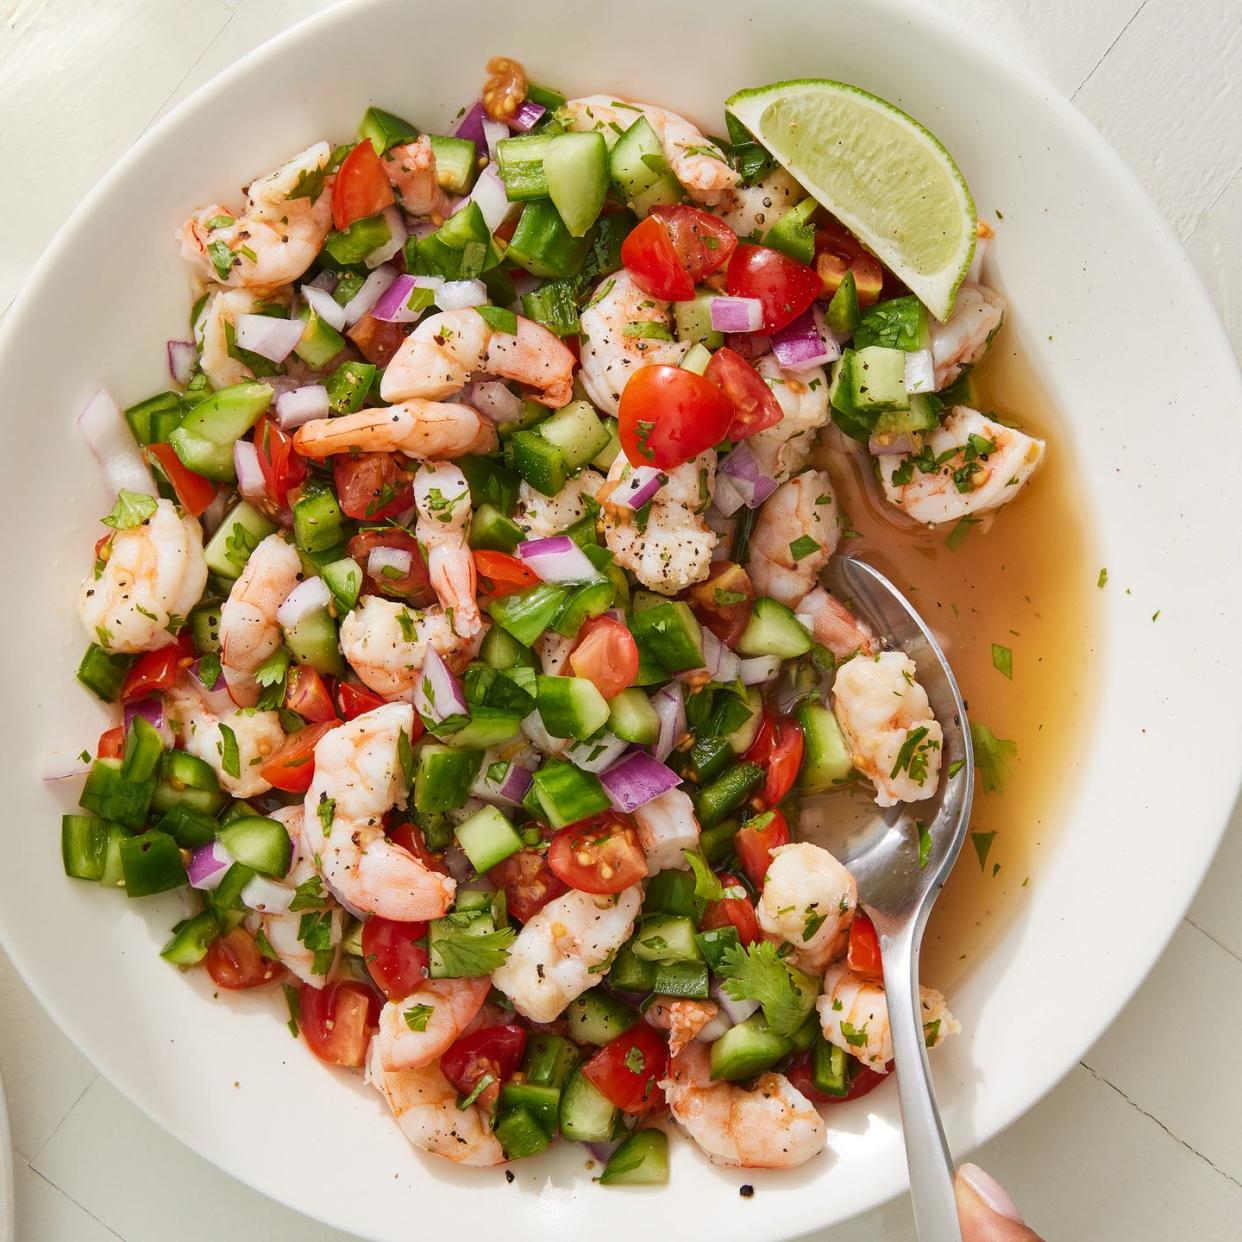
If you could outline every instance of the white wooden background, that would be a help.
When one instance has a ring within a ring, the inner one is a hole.
[[[1041,1105],[978,1153],[976,1159],[1008,1184],[1030,1221],[1051,1239],[1091,1238],[1096,1242],[1234,1242],[1242,1236],[1242,1054],[1242,818],[1238,815],[1203,889],[1147,983],[1109,1032]],[[0,0],[0,315],[11,302],[31,265],[83,193],[154,119],[245,51],[332,0]],[[1029,62],[1091,118],[1134,167],[1185,242],[1242,352],[1242,38],[1238,0],[935,0]],[[25,1242],[167,1242],[173,1220],[177,1242],[211,1242],[230,1236],[279,1242],[341,1242],[346,1236],[302,1218],[234,1182],[160,1131],[105,1082],[47,1018],[0,954],[0,1061],[8,1091],[15,1147],[18,1238]],[[911,1236],[908,1205],[903,1199],[826,1235],[819,1242],[862,1242]]]

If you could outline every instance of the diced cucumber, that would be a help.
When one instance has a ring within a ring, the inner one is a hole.
[[[853,768],[851,749],[833,712],[826,706],[817,702],[805,702],[798,708],[797,715],[803,730],[805,750],[799,783],[801,788],[808,793],[818,793],[833,789],[848,779]]]
[[[545,156],[551,141],[548,135],[541,133],[527,133],[501,139],[496,145],[498,174],[505,187],[509,201],[525,201],[549,197],[549,187],[545,172]]]
[[[711,326],[711,303],[719,295],[711,289],[696,289],[693,300],[675,302],[673,306],[677,338],[692,344],[701,344],[708,350],[719,349],[724,343],[724,334]]]
[[[248,382],[218,390],[197,405],[181,419],[180,430],[190,436],[197,437],[217,445],[227,446],[231,452],[233,443],[247,432],[267,409],[273,399],[273,390],[267,384]]]
[[[548,583],[540,583],[539,585],[492,600],[487,605],[487,611],[494,621],[525,647],[530,647],[556,617],[569,593],[565,587]]]
[[[564,486],[568,471],[568,464],[560,447],[545,439],[539,432],[531,430],[520,430],[511,435],[508,442],[514,470],[534,489],[547,496],[556,496]]]
[[[620,1110],[578,1070],[569,1080],[561,1096],[559,1116],[560,1130],[564,1137],[572,1141],[603,1143],[611,1139],[620,1117]]]
[[[339,638],[336,623],[326,609],[310,612],[297,621],[295,625],[284,628],[285,641],[296,663],[308,664],[319,673],[343,678],[347,671],[339,649]]]
[[[522,403],[521,411],[518,417],[514,419],[499,425],[497,432],[503,444],[520,431],[529,431],[548,416],[548,411],[547,407],[530,399],[525,399]]]
[[[507,1114],[515,1112],[528,1112],[549,1135],[556,1135],[561,1094],[558,1088],[512,1079],[501,1087],[498,1110],[502,1118]]]
[[[419,812],[447,811],[463,805],[469,796],[469,789],[477,774],[483,758],[483,751],[451,747],[443,744],[424,742],[418,749],[414,790],[414,807]]]
[[[713,1080],[736,1081],[748,1078],[771,1068],[794,1048],[791,1040],[768,1029],[762,1012],[757,1012],[743,1022],[733,1027],[712,1044],[710,1056],[710,1076]]]
[[[749,656],[774,655],[784,659],[790,659],[805,654],[813,645],[812,637],[790,609],[776,600],[761,596],[753,602],[751,617],[736,646],[737,652]]]
[[[292,507],[295,543],[300,550],[311,556],[328,551],[341,543],[343,514],[333,490],[324,482],[313,480],[303,486],[301,494]]]
[[[619,991],[638,993],[650,992],[654,986],[655,976],[655,965],[637,957],[633,950],[632,938],[618,952],[608,973],[608,981],[611,987]]]
[[[437,728],[431,731],[450,746],[480,749],[506,744],[517,739],[521,733],[522,714],[515,711],[487,706],[478,706],[472,709],[470,717],[461,727],[442,732]]]
[[[609,172],[613,182],[632,209],[641,217],[656,203],[679,202],[683,195],[682,187],[671,171],[657,135],[646,117],[641,115],[616,141],[611,150]]]
[[[665,1185],[669,1181],[667,1136],[661,1129],[647,1128],[635,1132],[625,1139],[609,1159],[599,1178],[601,1185]]]
[[[701,668],[704,662],[700,624],[685,601],[663,601],[650,607],[639,608],[636,592],[635,605],[630,627],[636,639],[641,640],[665,669],[672,673]]]
[[[906,409],[909,405],[909,397],[905,388],[905,351],[874,345],[855,350],[851,367],[852,397],[856,409],[870,413],[881,413],[885,411]]]
[[[909,398],[910,405],[908,410],[882,412],[876,420],[870,436],[881,445],[889,445],[901,439],[936,429],[939,425],[938,405],[928,394],[912,394]]]
[[[744,754],[755,740],[763,720],[763,706],[761,697],[756,687],[746,687],[744,702],[750,713],[749,717],[726,735],[726,740],[733,753],[739,755]],[[734,704],[739,701],[735,697]]]
[[[606,418],[602,420],[609,437],[608,444],[592,459],[590,464],[600,470],[606,472],[610,470],[620,450],[619,428],[618,421],[614,418]]]
[[[553,621],[552,628],[563,637],[574,638],[587,619],[601,615],[612,607],[617,589],[611,581],[587,583],[572,588],[561,609]]]
[[[841,430],[856,440],[866,444],[877,416],[876,412],[863,409],[857,405],[854,399],[854,370],[856,355],[853,349],[845,349],[840,359],[833,363],[830,372],[828,394],[833,413],[834,421]]]
[[[642,745],[653,745],[658,739],[660,727],[659,717],[646,694],[639,688],[632,688],[621,691],[609,701],[609,727],[612,733],[623,740]]]
[[[633,951],[640,960],[654,962],[698,961],[700,955],[695,939],[696,925],[690,917],[672,915],[653,915],[644,917],[633,938]]]
[[[343,615],[353,609],[359,598],[364,577],[362,567],[350,556],[327,563],[320,568],[320,575],[330,591],[337,605],[339,613]]]
[[[456,835],[458,843],[478,873],[483,873],[521,849],[523,842],[511,823],[500,810],[493,806],[487,806],[457,826]]]
[[[709,972],[705,961],[656,962],[653,991],[659,994],[692,999],[705,999],[709,994]]]
[[[571,402],[539,425],[538,432],[544,439],[560,448],[567,466],[571,471],[586,464],[607,447],[610,439],[609,432],[589,402],[579,400]]]
[[[589,245],[589,239],[572,236],[550,200],[540,198],[527,203],[523,209],[505,257],[536,276],[555,278],[572,277],[581,270]]]
[[[535,1114],[525,1107],[513,1107],[501,1114],[496,1121],[493,1132],[507,1159],[514,1160],[539,1154],[549,1146],[552,1140],[552,1136]]]
[[[525,531],[493,505],[485,503],[474,509],[468,541],[472,548],[490,549],[511,553],[526,537]]]
[[[277,530],[276,524],[246,501],[241,501],[225,517],[203,550],[208,569],[219,577],[231,580],[240,577],[251,554],[262,540]]]
[[[695,343],[687,352],[680,365],[681,369],[689,370],[698,375],[704,375],[712,356],[711,351],[701,343]]]
[[[609,718],[609,705],[593,682],[584,678],[540,675],[538,679],[538,710],[545,727],[552,736],[562,738],[585,739],[602,727]]]
[[[284,825],[275,819],[258,816],[247,816],[233,821],[221,829],[218,835],[221,843],[236,860],[267,876],[282,878],[287,874],[292,861],[292,842]]]
[[[904,352],[913,352],[930,348],[931,339],[928,313],[916,297],[908,295],[875,303],[862,315],[855,330],[854,345],[860,352],[870,347],[879,346]]]
[[[686,917],[697,924],[704,911],[705,903],[695,895],[696,880],[692,872],[686,870],[666,869],[651,877],[648,882],[643,905],[644,913],[648,915],[661,914]]]
[[[562,279],[547,281],[538,288],[522,294],[522,311],[526,317],[542,324],[558,336],[562,337],[575,334],[581,329],[574,281]]]
[[[609,152],[603,136],[598,131],[565,132],[551,138],[543,154],[543,168],[547,192],[572,237],[583,237],[597,218],[605,200],[609,184]]]
[[[638,1023],[641,1017],[632,1007],[600,987],[596,987],[583,994],[570,1003],[565,1014],[570,1036],[579,1042],[603,1046]]]
[[[570,763],[555,761],[544,764],[533,776],[531,793],[552,827],[559,829],[610,809],[611,802],[597,777],[593,774],[579,770]]]
[[[504,629],[497,625],[490,628],[480,650],[480,656],[490,667],[500,670],[512,668],[516,666],[534,667],[534,657],[529,648],[520,643]]]
[[[850,1069],[852,1058],[842,1049],[831,1043],[819,1034],[812,1045],[811,1071],[813,1086],[819,1091],[831,1096],[842,1097],[848,1094],[852,1076]]]
[[[161,957],[173,964],[184,968],[196,965],[202,961],[211,945],[220,936],[220,928],[210,911],[203,911],[177,925],[173,930],[173,936],[161,951]]]
[[[409,122],[380,108],[369,107],[359,125],[359,136],[363,139],[370,139],[377,154],[382,156],[392,147],[415,141],[419,136],[419,130]]]
[[[558,1035],[547,1033],[536,1033],[529,1036],[521,1065],[521,1070],[526,1082],[561,1090],[567,1082],[581,1061],[580,1053],[570,1041]]]
[[[473,185],[478,165],[477,149],[473,140],[437,135],[428,135],[435,161],[437,183],[452,194],[467,194]]]

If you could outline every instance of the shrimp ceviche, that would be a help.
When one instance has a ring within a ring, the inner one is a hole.
[[[201,206],[175,232],[193,281],[192,339],[167,343],[174,388],[123,410],[101,391],[80,420],[115,497],[77,598],[89,645],[77,678],[124,717],[82,756],[80,810],[62,821],[65,872],[142,897],[178,889],[186,901],[162,957],[227,989],[268,988],[314,1056],[363,1073],[414,1148],[481,1167],[538,1155],[558,1137],[588,1145],[606,1185],[667,1180],[667,1131],[679,1128],[713,1162],[756,1169],[801,1166],[829,1146],[829,1110],[883,1084],[894,1062],[877,937],[844,862],[796,833],[801,798],[863,788],[881,808],[931,799],[942,783],[942,731],[910,659],[863,625],[820,581],[847,525],[825,465],[837,453],[870,462],[875,497],[911,529],[990,518],[1024,491],[1046,446],[970,404],[970,372],[1003,324],[1005,300],[974,279],[975,209],[960,269],[941,287],[886,242],[884,213],[829,211],[811,160],[740,122],[733,97],[723,138],[658,105],[601,95],[567,99],[498,58],[479,100],[446,137],[371,107],[355,140],[315,141],[226,201]],[[928,1047],[959,1030],[943,995],[921,990]]]

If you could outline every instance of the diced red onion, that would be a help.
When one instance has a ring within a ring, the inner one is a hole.
[[[284,319],[266,315],[250,314],[237,315],[235,324],[236,344],[239,349],[255,353],[275,363],[282,363],[298,344],[307,326],[299,319]]]
[[[835,337],[827,330],[822,313],[817,306],[812,306],[786,327],[772,335],[772,349],[782,368],[792,371],[806,370],[835,360],[841,356],[841,348]]]
[[[282,430],[291,431],[313,419],[329,417],[330,411],[329,395],[325,386],[311,383],[280,394],[276,401],[277,419]]]
[[[716,499],[717,507],[727,514],[735,511],[720,503],[721,475],[725,475],[746,506],[753,509],[762,504],[779,486],[756,458],[747,442],[742,440],[721,463],[717,476]]]
[[[486,114],[481,100],[477,100],[467,111],[454,132],[455,137],[471,140],[480,148],[484,143],[484,135],[483,124]]]
[[[389,229],[389,239],[364,257],[363,262],[368,269],[377,268],[395,256],[404,246],[408,233],[404,218],[399,208],[394,205],[385,209],[383,213]]]
[[[310,287],[330,293],[334,291],[339,281],[338,273],[326,268],[318,273],[309,283]]]
[[[301,287],[302,294],[308,304],[320,319],[337,331],[343,331],[346,325],[345,308],[326,290],[308,284]]]
[[[546,113],[546,108],[527,98],[508,121],[509,128],[516,132],[527,132],[540,122]]]
[[[907,393],[929,393],[935,390],[935,371],[933,355],[930,349],[906,353],[905,358],[904,380]]]
[[[482,121],[482,135],[490,160],[494,162],[497,160],[497,143],[509,136],[508,126],[502,122],[493,121],[485,115]]]
[[[873,456],[904,455],[915,451],[913,437],[907,431],[896,435],[889,434],[877,435],[873,434],[868,440],[868,449]]]
[[[243,888],[240,895],[243,904],[250,909],[265,912],[287,912],[296,894],[294,889],[261,875],[254,875]]]
[[[752,362],[766,354],[771,353],[771,338],[765,334],[757,333],[749,334],[729,334],[726,338],[726,345],[748,361]]]
[[[366,571],[370,577],[380,580],[386,577],[391,579],[404,577],[409,574],[412,564],[412,555],[409,549],[375,546],[369,552]],[[385,574],[385,570],[391,571]]]
[[[122,490],[158,497],[156,485],[127,421],[110,394],[102,387],[93,396],[79,415],[78,428],[101,468],[106,482],[114,495]]]
[[[468,202],[476,203],[489,230],[494,232],[500,224],[518,205],[508,200],[504,185],[496,171],[494,166],[490,164],[479,173],[470,195],[461,200],[457,210],[463,209]]]
[[[463,281],[445,281],[435,290],[434,299],[436,306],[445,311],[453,311],[482,305],[488,302],[488,290],[481,280],[465,280]]]
[[[510,390],[505,383],[497,380],[481,380],[475,379],[463,392],[460,399],[497,424],[512,422],[521,417],[523,406],[522,399]]]
[[[199,518],[204,537],[209,538],[221,524],[227,512],[231,498],[230,494],[227,489],[222,488]]]
[[[490,765],[490,756],[485,758],[470,791],[471,795],[488,802],[499,803],[503,805],[518,806],[529,789],[532,779],[532,770],[513,762],[508,763],[504,777],[499,781],[492,780],[486,773]]]
[[[764,317],[762,303],[758,298],[721,296],[711,299],[709,306],[711,326],[717,331],[731,333],[748,333],[758,331],[762,326]]]
[[[617,1139],[604,1142],[588,1142],[584,1145],[594,1159],[601,1164],[606,1164],[618,1148],[623,1140]]]
[[[234,444],[233,460],[237,478],[237,488],[242,497],[248,500],[257,500],[262,498],[266,491],[266,484],[256,448],[252,442],[239,438]]]
[[[437,723],[454,716],[467,714],[468,707],[459,683],[434,646],[428,645],[424,662],[416,683],[413,702],[415,710],[421,715]]]
[[[600,738],[575,742],[566,752],[566,758],[577,768],[594,773],[599,773],[612,766],[628,749],[629,743],[616,737],[610,732],[605,731]]]
[[[208,687],[200,676],[201,659],[189,667],[191,682],[210,711],[217,716],[225,715],[234,710],[235,704],[227,688],[227,683],[222,670],[217,677],[214,685]]]
[[[234,860],[221,843],[217,841],[213,841],[194,850],[187,867],[190,885],[201,891],[214,890],[221,882]]]
[[[729,517],[745,506],[745,498],[728,476],[722,474],[718,470],[713,493],[713,506],[722,514]]]
[[[653,752],[656,759],[662,762],[669,756],[678,741],[686,732],[687,720],[685,712],[684,693],[681,684],[675,681],[667,684],[650,699],[660,721],[659,736]]]
[[[745,1021],[757,1011],[760,1003],[751,999],[738,1000],[729,995],[722,984],[718,982],[711,988],[711,996],[733,1025],[737,1025]]]
[[[779,673],[781,665],[780,656],[766,655],[746,658],[739,661],[738,678],[745,685],[759,685],[773,680]]]
[[[517,555],[544,582],[563,584],[593,581],[599,577],[599,573],[585,554],[569,536],[562,535],[525,541],[517,546]]]
[[[567,740],[550,735],[538,711],[534,709],[522,721],[522,731],[536,749],[546,755],[554,755],[562,753],[567,744]]]
[[[701,640],[704,652],[705,666],[715,681],[728,682],[737,679],[740,662],[740,658],[719,640],[716,635],[704,626],[701,632]]]
[[[725,1034],[733,1025],[723,1011],[721,1010],[695,1034],[694,1041],[710,1044]]]
[[[122,723],[127,733],[135,716],[142,716],[157,732],[166,745],[171,745],[173,740],[173,730],[170,722],[166,717],[164,701],[159,697],[151,696],[125,704]]]
[[[799,612],[795,614],[795,618],[808,632],[808,634],[813,633],[815,627],[814,623],[815,619],[811,613]]]
[[[351,326],[357,322],[374,307],[382,295],[399,275],[397,267],[385,264],[371,272],[356,294],[344,307],[346,325]]]
[[[443,857],[444,863],[453,879],[460,885],[474,878],[478,874],[469,858],[458,844],[454,841],[445,851]]]
[[[320,577],[314,576],[298,584],[277,609],[276,620],[283,628],[288,629],[295,626],[310,614],[325,610],[329,607],[331,596],[329,588]]]
[[[647,466],[635,466],[620,482],[612,493],[609,499],[637,511],[654,498],[668,481],[668,476],[655,467]]]
[[[174,383],[182,387],[188,384],[192,376],[197,360],[197,348],[195,342],[169,339],[166,343],[166,348],[169,373]]]
[[[658,760],[641,750],[634,750],[598,776],[615,810],[624,813],[629,813],[677,787],[682,779]]]
[[[422,312],[413,309],[407,304],[416,288],[436,289],[443,283],[443,278],[400,274],[392,283],[376,303],[371,312],[374,318],[386,322],[414,322]]]
[[[42,777],[43,782],[48,783],[85,776],[89,771],[93,762],[90,756],[83,760],[81,751],[75,752],[64,751],[49,755],[44,762]]]

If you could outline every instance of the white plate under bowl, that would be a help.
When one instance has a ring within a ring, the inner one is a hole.
[[[656,1209],[667,1234],[764,1242],[841,1221],[902,1189],[906,1177],[891,1087],[831,1114],[833,1154],[787,1175],[719,1171],[683,1142],[673,1143],[671,1184],[662,1191],[599,1189],[584,1171],[580,1149],[517,1167],[517,1183],[415,1155],[358,1078],[326,1069],[290,1038],[270,996],[214,997],[201,971],[182,979],[156,955],[179,908],[175,899],[135,901],[63,878],[57,845],[61,802],[38,781],[46,754],[90,744],[107,720],[72,677],[84,641],[73,600],[108,500],[73,426],[76,413],[100,382],[129,402],[165,385],[163,339],[184,334],[189,292],[171,232],[190,207],[224,196],[316,138],[345,139],[372,101],[441,132],[478,88],[485,59],[502,52],[521,58],[539,79],[576,92],[616,92],[662,102],[719,129],[722,98],[740,87],[811,75],[855,82],[903,105],[956,153],[980,205],[1006,213],[995,268],[1013,306],[1011,324],[1066,417],[1053,451],[1081,458],[1082,505],[1115,588],[1102,593],[1097,718],[1077,762],[1077,797],[1021,913],[952,998],[965,1030],[933,1058],[949,1136],[960,1153],[996,1132],[1045,1094],[1115,1016],[1159,954],[1208,865],[1236,793],[1242,752],[1237,627],[1242,537],[1229,489],[1215,478],[1214,456],[1236,441],[1240,398],[1236,366],[1204,291],[1166,225],[1110,148],[1055,92],[948,20],[896,0],[819,3],[686,0],[603,5],[571,0],[434,4],[372,0],[332,10],[266,45],[196,94],[136,145],[100,183],[51,246],[2,328],[0,376],[8,469],[0,498],[0,550],[9,583],[0,623],[4,712],[0,748],[8,840],[0,876],[0,936],[25,979],[73,1040],[125,1094],[182,1141],[243,1180],[310,1215],[378,1240],[498,1226],[512,1242],[565,1238],[629,1242],[639,1213]],[[741,1180],[757,1183],[754,1201],[738,1200]]]

